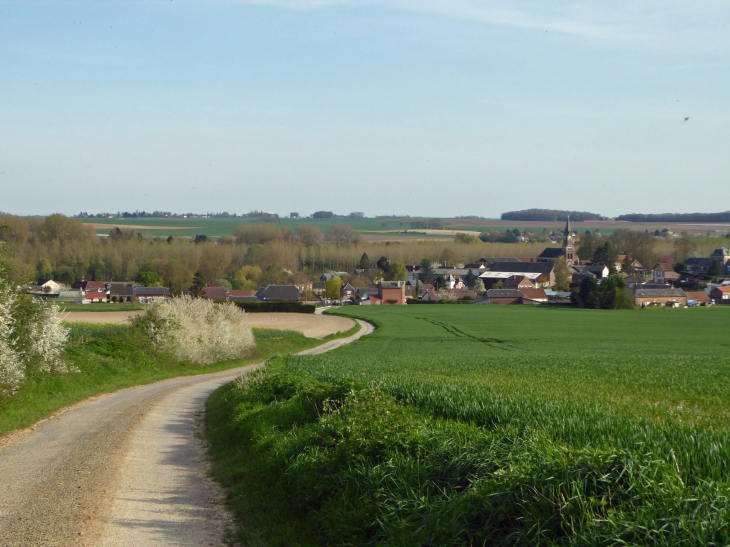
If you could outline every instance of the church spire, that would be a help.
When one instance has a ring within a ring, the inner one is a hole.
[[[570,222],[569,213],[567,216],[567,220],[564,234],[566,238],[571,237],[572,232]]]

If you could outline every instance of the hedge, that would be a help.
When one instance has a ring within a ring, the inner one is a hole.
[[[242,308],[247,312],[251,313],[272,312],[306,313],[311,314],[315,313],[316,306],[311,304],[303,304],[302,302],[294,301],[277,301],[275,302],[235,302],[235,304]]]

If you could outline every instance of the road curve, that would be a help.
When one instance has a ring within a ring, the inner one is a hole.
[[[229,522],[220,489],[211,480],[200,428],[205,402],[213,390],[261,364],[206,375],[179,378],[137,387],[90,399],[28,429],[0,440],[0,546],[74,546],[133,547],[222,545],[221,539]],[[353,336],[329,342],[301,354],[319,354],[342,346],[374,331],[371,324],[358,320],[361,330]]]

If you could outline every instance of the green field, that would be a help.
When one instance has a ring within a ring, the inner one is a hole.
[[[239,538],[263,545],[729,545],[730,536],[730,308],[614,311],[487,306],[423,306],[415,307],[352,307],[337,312],[374,321],[380,328],[366,340],[328,355],[286,359],[244,387],[226,386],[210,399],[208,418],[218,477],[227,487],[240,520]]]
[[[200,234],[212,236],[234,235],[236,225],[248,223],[261,223],[260,219],[247,217],[228,217],[226,218],[198,218],[194,219],[172,218],[86,218],[78,220],[84,223],[132,226],[142,226],[155,227],[150,229],[139,229],[139,231],[161,237],[172,235],[183,236],[194,236]],[[295,229],[302,224],[316,225],[323,231],[335,224],[345,224],[353,227],[363,234],[381,234],[385,232],[410,230],[410,222],[420,219],[382,219],[366,218],[358,219],[342,218],[320,219],[293,219],[283,218],[276,222],[277,225]],[[479,231],[490,230],[505,231],[505,226],[491,226],[488,220],[483,221],[484,226],[463,225],[461,219],[441,219],[445,230]],[[517,227],[521,232],[527,229],[539,231],[543,228],[527,227]],[[108,234],[111,229],[97,228],[98,234]],[[615,229],[599,229],[605,235],[612,233]],[[428,236],[414,234],[414,237],[438,237],[433,235]],[[408,234],[397,234],[400,238]]]

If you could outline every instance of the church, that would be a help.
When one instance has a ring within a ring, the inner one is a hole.
[[[556,258],[565,257],[569,265],[572,265],[578,262],[574,252],[572,231],[569,216],[568,217],[566,225],[563,235],[563,243],[562,248],[554,248],[556,247],[547,248],[541,253],[537,259],[538,262],[551,262]]]

